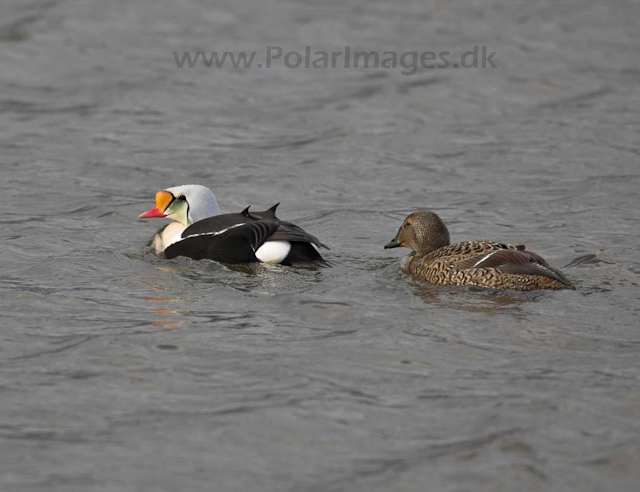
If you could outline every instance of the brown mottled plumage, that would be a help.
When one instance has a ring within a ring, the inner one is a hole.
[[[539,289],[575,289],[570,281],[558,270],[552,267],[541,257],[535,253],[526,251],[524,245],[513,245],[488,241],[467,241],[451,245],[448,230],[438,215],[432,212],[418,211],[410,215],[405,219],[396,236],[385,248],[406,247],[413,250],[403,262],[403,270],[416,277],[440,285],[459,285],[483,287],[494,289],[534,290]]]

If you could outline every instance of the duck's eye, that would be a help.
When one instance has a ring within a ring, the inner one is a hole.
[[[411,223],[409,222],[405,222],[405,226],[407,227],[411,226]]]
[[[181,201],[186,201],[186,197],[183,195],[179,195],[177,199]]]

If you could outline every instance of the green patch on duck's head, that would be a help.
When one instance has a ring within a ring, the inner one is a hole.
[[[188,225],[192,223],[190,219],[189,208],[189,204],[185,195],[180,193],[179,195],[174,197],[174,198],[164,211],[165,216],[170,219],[178,222],[185,225]]]

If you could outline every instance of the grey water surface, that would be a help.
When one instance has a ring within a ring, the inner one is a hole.
[[[3,0],[0,4],[0,438],[0,491],[358,491],[637,490],[640,477],[640,256],[638,225],[640,174],[640,11],[638,1],[370,1],[320,2],[284,0],[161,1]],[[155,258],[147,244],[162,221],[137,222],[137,215],[151,207],[156,190],[190,182],[212,187],[225,213],[282,202],[279,213],[328,243],[331,267],[312,269],[277,267],[231,268],[216,263]],[[578,287],[574,292],[500,293],[436,287],[405,277],[397,267],[403,251],[382,249],[408,213],[421,208],[437,211],[449,226],[453,240],[490,239],[525,244],[566,273]],[[281,61],[270,68],[178,68],[173,53],[256,50],[261,58],[267,46],[304,50],[450,51],[454,57],[479,45],[494,51],[496,68],[419,69],[412,75],[385,68],[289,69]]]

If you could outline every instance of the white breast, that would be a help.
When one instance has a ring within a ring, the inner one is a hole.
[[[263,263],[277,264],[283,262],[291,250],[291,244],[286,241],[267,241],[255,252],[255,256]]]
[[[153,244],[156,254],[162,253],[169,246],[181,238],[181,233],[185,230],[187,226],[178,222],[172,222],[163,229],[161,233],[157,234],[154,238]]]

